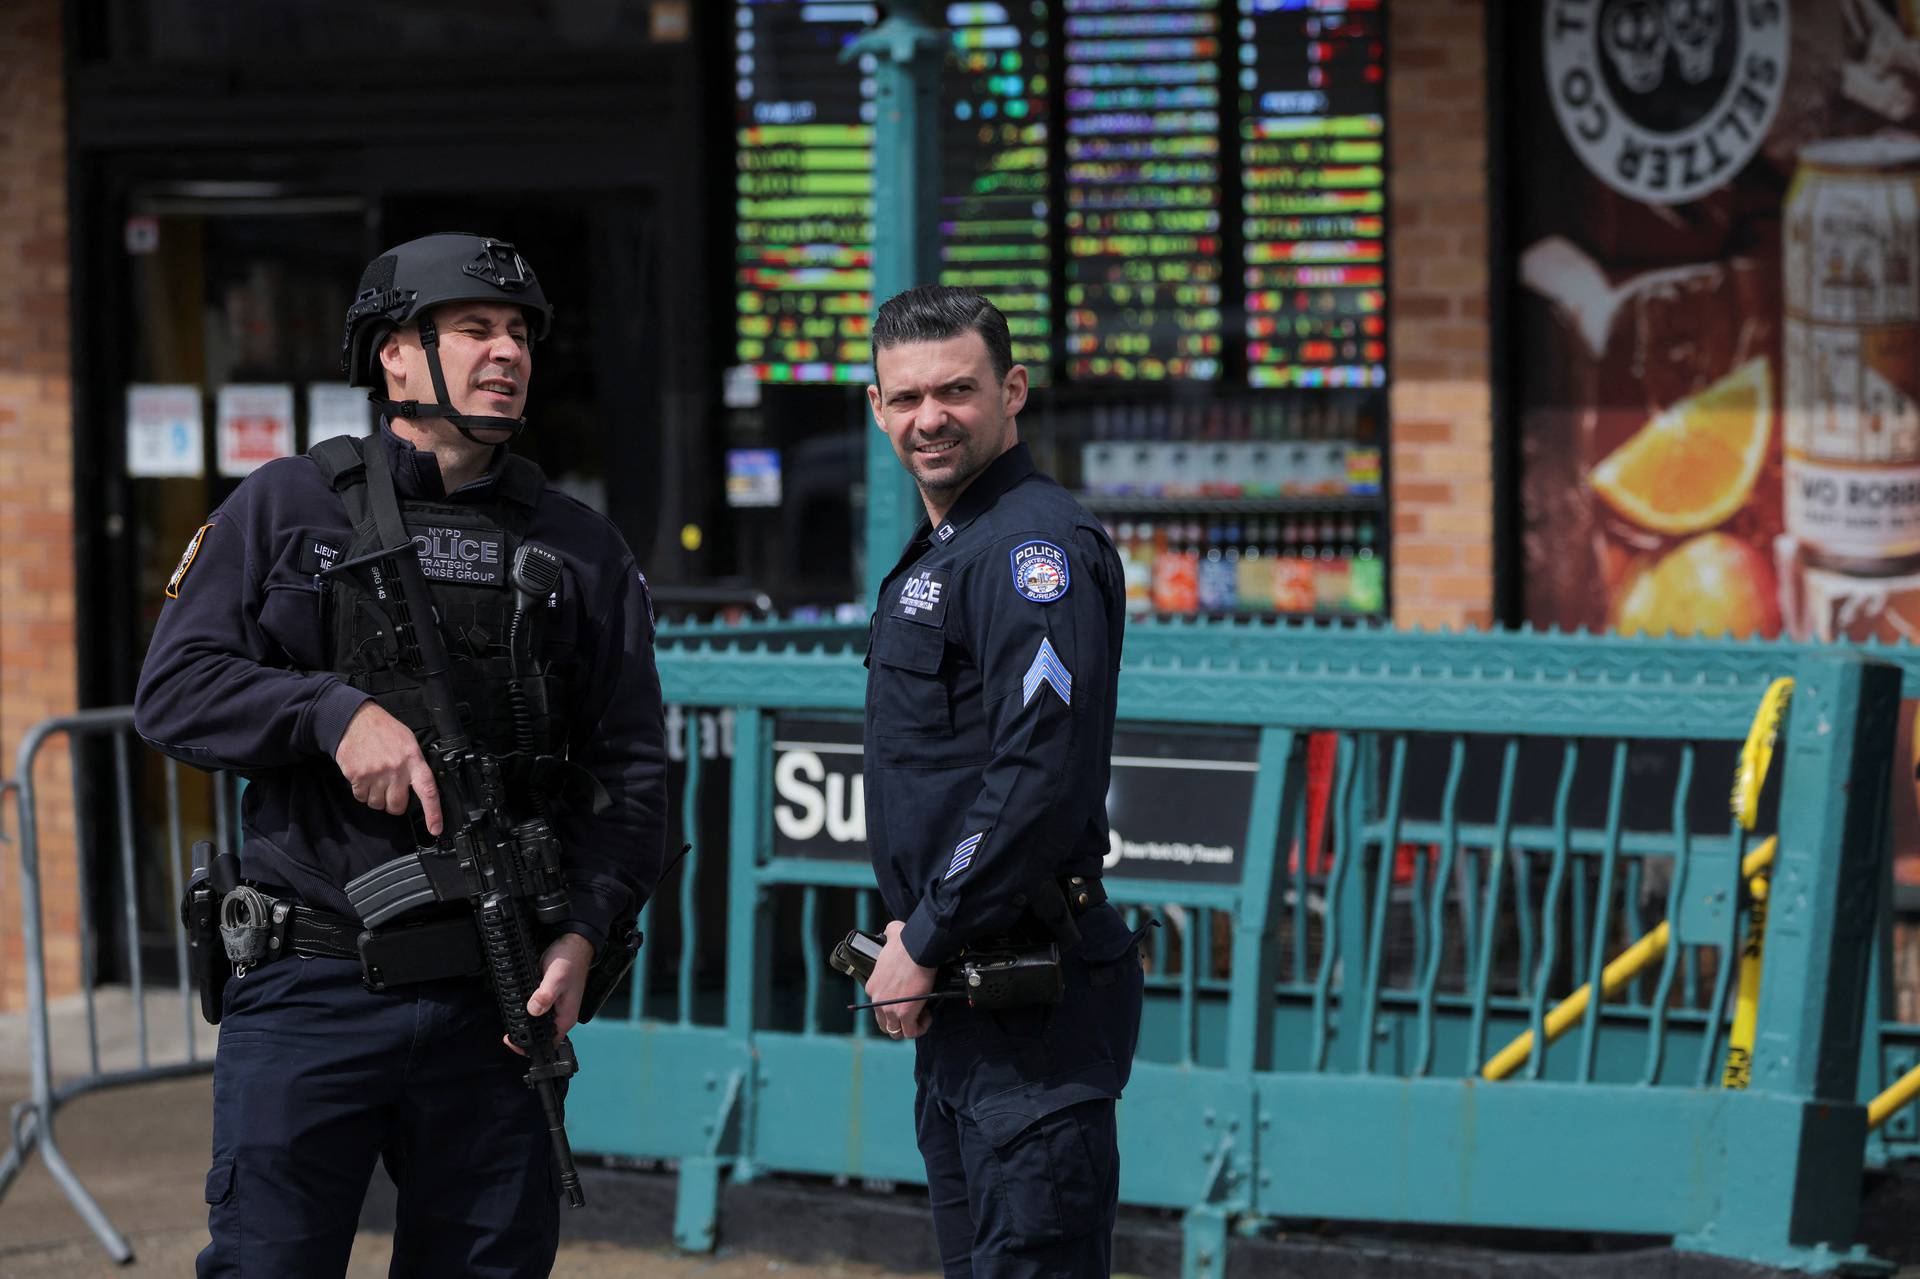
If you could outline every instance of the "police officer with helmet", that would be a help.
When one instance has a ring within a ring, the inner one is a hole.
[[[351,384],[369,387],[383,420],[372,438],[330,440],[254,471],[196,532],[174,573],[137,689],[136,726],[147,742],[178,760],[247,777],[240,862],[218,910],[233,971],[208,1015],[220,1017],[212,1165],[206,1183],[211,1242],[199,1257],[198,1274],[342,1275],[375,1157],[383,1159],[398,1189],[394,1274],[528,1277],[550,1272],[559,1234],[555,1153],[524,1055],[504,1037],[471,904],[458,893],[368,913],[363,879],[456,828],[431,763],[437,688],[451,687],[462,737],[498,780],[490,798],[516,833],[547,841],[554,874],[540,904],[527,1010],[572,1065],[564,1035],[632,958],[635,920],[662,872],[666,756],[648,584],[616,529],[507,448],[521,429],[536,342],[547,334],[552,312],[534,273],[512,244],[469,234],[435,234],[394,247],[369,264],[347,318],[342,361]],[[436,619],[450,685],[431,683],[397,623],[392,551],[378,528],[396,503],[419,563],[428,601],[404,601],[413,618]]]
[[[927,515],[881,586],[868,655],[864,769],[868,840],[881,895],[893,917],[865,988],[882,1031],[916,1043],[916,1135],[927,1169],[936,1236],[948,1277],[1107,1275],[1120,1177],[1114,1107],[1129,1076],[1143,1004],[1138,939],[1107,900],[1099,878],[1110,835],[1105,811],[1124,616],[1123,568],[1101,524],[1036,467],[1017,430],[1028,387],[1001,313],[977,293],[922,285],[882,304],[873,325],[875,384],[867,388],[874,417],[918,487]],[[1058,963],[1047,997],[995,1008],[983,997],[929,999],[958,965],[1001,971]]]

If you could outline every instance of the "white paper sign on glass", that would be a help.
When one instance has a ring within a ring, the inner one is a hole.
[[[294,453],[294,390],[290,384],[238,384],[221,387],[217,399],[218,468],[222,477],[241,477],[274,459]]]
[[[203,472],[203,449],[204,411],[200,386],[187,384],[133,384],[127,388],[127,473],[135,477],[199,477]]]
[[[307,448],[325,439],[337,436],[365,436],[370,433],[372,422],[371,408],[365,389],[334,383],[315,383],[307,386]]]

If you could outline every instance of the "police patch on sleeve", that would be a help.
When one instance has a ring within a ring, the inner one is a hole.
[[[1069,566],[1065,552],[1050,542],[1035,539],[1016,548],[1010,554],[1014,588],[1024,598],[1039,603],[1047,603],[1064,596],[1069,584]]]
[[[165,588],[166,598],[178,599],[180,586],[203,544],[206,534],[215,525],[210,522],[201,526],[192,536]]]
[[[943,625],[948,595],[948,571],[940,569],[920,569],[909,574],[902,580],[891,612],[893,616],[931,626]]]

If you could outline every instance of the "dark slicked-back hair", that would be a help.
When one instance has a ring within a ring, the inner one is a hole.
[[[983,296],[970,290],[943,285],[921,285],[897,294],[879,307],[870,337],[874,352],[904,344],[947,340],[971,331],[979,334],[986,346],[996,380],[1004,382],[1013,364],[1010,334],[1005,316]]]

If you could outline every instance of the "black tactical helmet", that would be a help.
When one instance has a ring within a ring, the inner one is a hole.
[[[354,302],[347,311],[341,359],[349,384],[374,388],[370,397],[390,414],[410,418],[444,416],[470,437],[470,427],[521,429],[525,420],[455,414],[447,393],[437,351],[438,335],[428,316],[432,308],[449,302],[480,301],[518,306],[526,316],[533,340],[543,339],[550,329],[551,309],[531,268],[510,243],[472,234],[438,233],[400,244],[373,260],[363,272]],[[389,331],[409,323],[418,323],[439,403],[429,405],[415,401],[392,403],[381,396],[386,382],[376,354]]]

